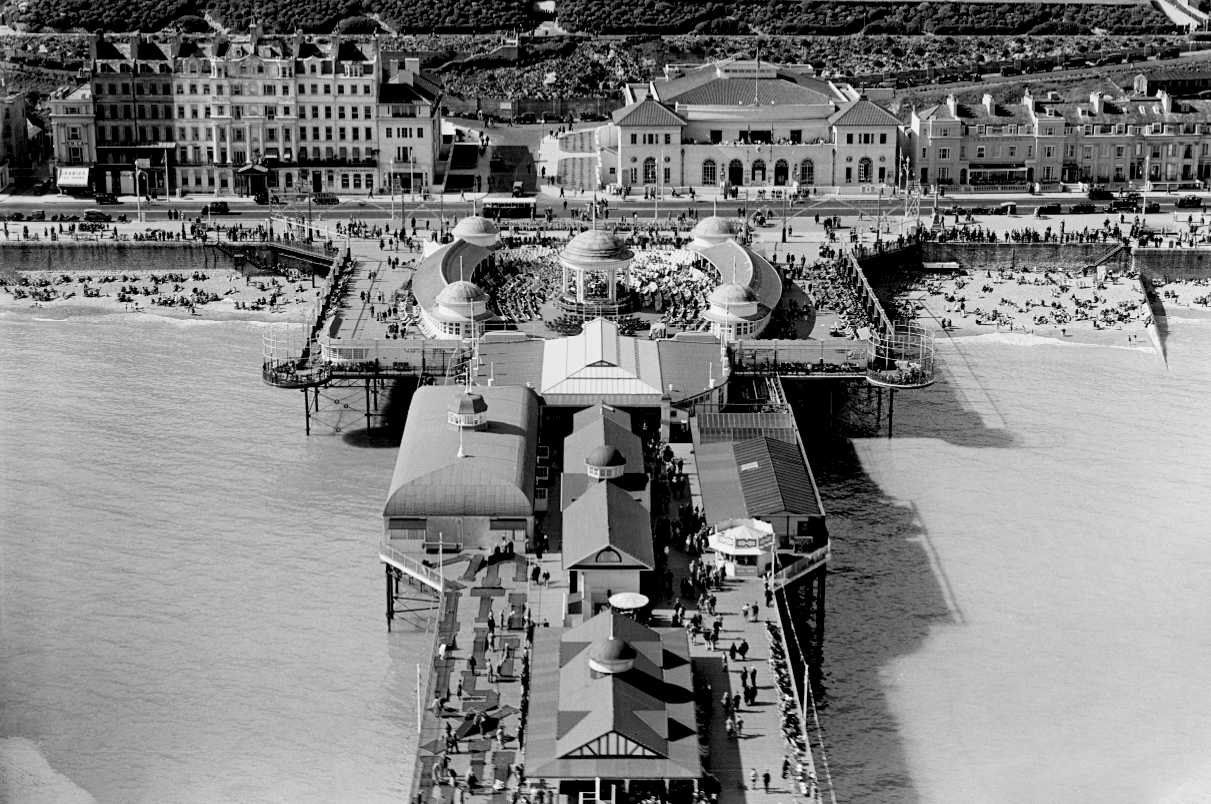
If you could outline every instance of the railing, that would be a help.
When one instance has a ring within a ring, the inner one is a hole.
[[[771,588],[776,590],[817,569],[828,562],[831,549],[830,545],[826,545],[798,558],[789,565],[771,575]]]
[[[925,327],[916,323],[897,323],[889,333],[873,333],[870,343],[867,364],[867,380],[873,385],[892,388],[922,388],[934,382],[935,362],[933,337]]]
[[[263,363],[262,374],[264,383],[277,387],[292,388],[303,388],[323,384],[331,378],[332,368],[329,364],[310,364],[305,361],[296,359],[281,359],[279,360],[268,360]]]
[[[421,559],[397,549],[385,540],[381,540],[379,547],[380,559],[428,586],[439,593],[444,593],[445,580],[439,568],[432,567],[425,563]]]

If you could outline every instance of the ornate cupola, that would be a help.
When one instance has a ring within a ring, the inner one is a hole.
[[[486,415],[487,405],[482,395],[470,391],[466,391],[455,398],[448,410],[447,420],[449,424],[461,430],[470,429],[482,429],[487,420]]]
[[[625,466],[625,458],[616,447],[604,445],[592,450],[585,458],[586,473],[589,477],[599,481],[613,480],[622,476]]]

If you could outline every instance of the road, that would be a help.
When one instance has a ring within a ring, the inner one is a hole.
[[[401,213],[406,219],[435,220],[444,215],[448,220],[472,214],[474,201],[451,193],[441,199],[433,198],[427,201],[378,197],[371,199],[344,199],[335,206],[308,206],[305,201],[272,206],[273,216],[310,217],[316,222],[355,219],[373,221],[400,220]],[[701,217],[716,211],[727,218],[767,209],[775,219],[783,216],[783,201],[733,199],[716,201],[703,199],[667,198],[660,200],[628,199],[587,193],[560,198],[542,195],[538,200],[538,213],[550,208],[557,217],[564,217],[563,202],[568,202],[567,210],[582,209],[595,197],[609,199],[609,220],[666,218],[694,208]],[[794,202],[785,207],[789,218],[839,215],[844,218],[877,216],[880,211],[896,218],[904,213],[903,197],[849,197],[823,196]],[[136,219],[136,206],[132,201],[100,207],[91,199],[72,200],[15,195],[0,201],[0,216],[43,211],[48,215],[79,215],[86,209],[100,208],[115,217],[124,214],[131,220]],[[1016,202],[1018,215],[1031,215],[1042,204],[1059,204],[1066,214],[1073,204],[1086,202],[1086,198],[1072,193],[1041,196],[1002,194],[970,195],[938,197],[937,210],[948,211],[954,206],[995,208],[1007,201]],[[199,215],[204,198],[160,200],[142,204],[146,221],[167,222],[169,209],[181,211],[189,220]],[[216,223],[254,227],[264,222],[272,208],[240,200],[230,202],[231,214],[211,216]],[[1148,193],[1147,201],[1160,203],[1163,214],[1175,211],[1174,203],[1182,194]],[[927,217],[934,206],[933,197],[921,201],[921,213]],[[1098,214],[1104,213],[1107,201],[1095,202]]]

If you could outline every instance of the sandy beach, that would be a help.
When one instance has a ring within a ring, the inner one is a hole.
[[[219,269],[202,272],[135,270],[108,272],[89,270],[22,272],[18,275],[0,276],[0,310],[35,312],[56,317],[86,314],[123,313],[148,313],[160,316],[221,320],[301,321],[306,319],[319,294],[307,278],[296,281],[270,276],[245,277],[236,270]]]

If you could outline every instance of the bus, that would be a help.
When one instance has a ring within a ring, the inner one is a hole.
[[[514,197],[507,194],[487,194],[482,203],[482,216],[492,219],[534,219],[536,212],[536,198]]]

